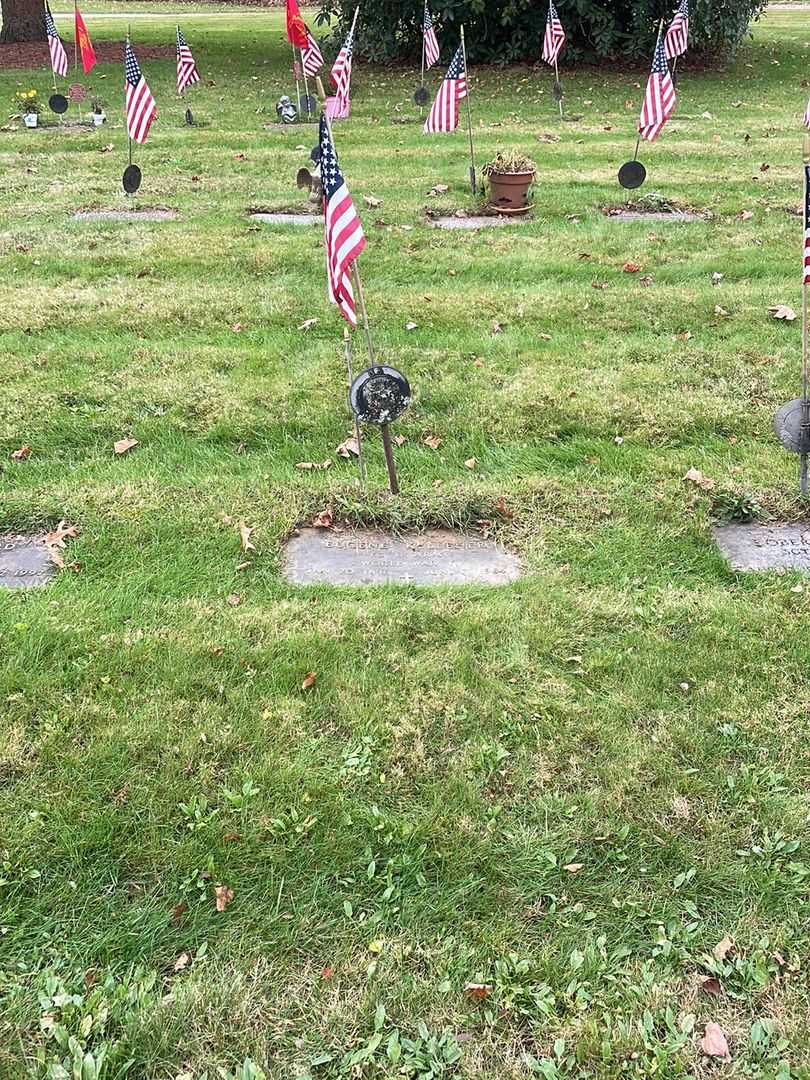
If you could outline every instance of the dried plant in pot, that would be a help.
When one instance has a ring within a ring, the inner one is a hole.
[[[502,150],[490,161],[485,164],[482,171],[488,179],[490,192],[489,202],[493,209],[506,214],[524,214],[530,207],[528,200],[528,192],[536,176],[537,167],[535,162],[517,150]]]

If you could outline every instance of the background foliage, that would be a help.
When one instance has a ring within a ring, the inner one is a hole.
[[[473,61],[503,63],[538,59],[540,52],[548,4],[534,0],[444,0],[431,7],[442,47],[442,58],[448,60],[459,39],[458,26],[463,23],[467,32],[469,57]],[[649,55],[658,20],[670,18],[676,3],[666,0],[560,0],[555,4],[568,36],[564,57],[568,63],[609,59],[633,60]],[[380,0],[360,7],[357,53],[372,61],[414,58],[421,50],[422,0]],[[750,23],[764,8],[768,0],[691,0],[690,50],[710,54],[733,52],[744,37]],[[353,13],[357,0],[322,0],[319,21],[337,27],[340,34]]]

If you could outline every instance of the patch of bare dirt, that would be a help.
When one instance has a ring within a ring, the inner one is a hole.
[[[0,44],[0,70],[9,69],[34,69],[42,67],[50,70],[50,61],[47,43]],[[123,64],[124,42],[96,41],[94,47],[98,63],[108,63]],[[139,62],[175,56],[175,45],[152,46],[138,45],[136,51]],[[72,68],[68,76],[67,82],[88,80],[92,81],[93,71],[86,77],[81,72],[75,77]]]

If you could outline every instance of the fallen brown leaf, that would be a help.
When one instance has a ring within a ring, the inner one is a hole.
[[[723,1058],[726,1062],[731,1061],[731,1055],[726,1037],[719,1025],[714,1022],[707,1022],[704,1035],[701,1041],[701,1048],[706,1055],[713,1057],[718,1057]]]
[[[315,683],[318,675],[314,672],[310,671],[305,675],[300,688],[305,691],[311,688]]]
[[[470,458],[465,460],[464,465],[467,469],[472,470],[476,469],[477,464],[477,460],[474,456]]]
[[[360,451],[359,444],[355,435],[350,436],[336,448],[336,453],[340,456],[348,459],[351,455],[358,456]]]
[[[442,438],[434,434],[431,434],[424,437],[423,444],[432,449],[436,450],[442,445]]]
[[[467,996],[474,1000],[483,1000],[487,998],[492,994],[494,987],[492,984],[466,983],[464,986],[463,991]]]
[[[317,515],[312,522],[312,526],[316,528],[331,528],[334,523],[334,515],[331,507],[327,507]]]
[[[67,526],[63,518],[52,531],[46,534],[44,541],[45,545],[50,548],[66,548],[65,539],[67,538],[71,539],[77,537],[79,533],[78,527],[74,526]]]
[[[221,913],[225,911],[234,898],[234,891],[226,885],[217,885],[214,890],[216,901],[216,910]]]
[[[623,266],[623,271],[626,273],[637,273],[642,270],[642,266],[639,264],[634,262],[628,261]]]
[[[715,486],[715,481],[707,477],[696,468],[692,467],[684,475],[683,480],[691,483],[705,490],[712,490]]]
[[[381,204],[382,200],[376,197],[372,196],[364,195],[363,199],[366,205],[371,208],[378,208]]]
[[[729,936],[725,935],[718,944],[714,946],[712,952],[715,958],[722,962],[734,947],[733,939]]]
[[[131,437],[126,437],[119,440],[114,443],[114,451],[116,455],[121,455],[127,452],[139,444],[137,440]]]
[[[721,985],[718,979],[713,976],[700,976],[700,988],[702,991],[710,996],[715,997],[719,996],[721,989]]]
[[[316,318],[308,318],[301,323],[298,327],[298,331],[307,331],[313,326],[317,324],[319,320]]]
[[[577,873],[583,868],[584,864],[580,863],[570,863],[563,866],[564,870],[570,873],[575,874]]]
[[[768,308],[768,310],[774,319],[791,322],[796,319],[796,314],[793,309],[786,305],[778,304]]]
[[[184,951],[177,958],[174,964],[174,970],[177,974],[183,971],[190,965],[191,958],[188,952]]]
[[[242,600],[241,596],[237,594],[233,593],[227,597],[227,601],[228,605],[233,606],[238,606],[241,604]]]
[[[254,530],[253,528],[248,526],[243,522],[241,522],[238,527],[239,528],[240,542],[242,550],[246,554],[252,551],[256,551],[255,545],[251,542],[250,538]]]
[[[183,918],[188,909],[188,905],[186,901],[180,901],[172,910],[170,919],[172,924],[175,928],[179,928],[183,921]]]
[[[10,460],[18,462],[26,460],[29,458],[32,452],[32,448],[27,445],[22,445],[22,446],[10,454]]]

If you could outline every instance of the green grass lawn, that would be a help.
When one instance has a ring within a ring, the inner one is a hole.
[[[0,72],[0,159],[0,531],[78,525],[63,574],[45,590],[0,596],[0,1077],[141,1078],[455,1076],[464,1077],[808,1077],[809,588],[797,574],[733,575],[710,539],[713,518],[750,500],[777,517],[798,518],[797,465],[771,435],[772,412],[800,391],[800,326],[771,320],[768,305],[800,303],[802,117],[810,35],[801,12],[763,19],[735,62],[710,75],[683,70],[678,115],[644,156],[650,193],[712,214],[696,224],[610,222],[601,209],[621,200],[615,170],[632,152],[644,73],[564,72],[568,109],[584,119],[560,125],[546,72],[475,70],[472,95],[479,161],[512,144],[538,159],[535,220],[486,234],[442,233],[426,224],[425,208],[470,208],[464,135],[424,138],[411,103],[414,71],[356,67],[353,118],[335,131],[342,164],[370,240],[360,262],[377,348],[410,376],[416,400],[398,428],[402,496],[388,497],[379,439],[368,439],[369,495],[334,448],[349,434],[340,316],[326,301],[321,230],[254,226],[246,209],[304,207],[294,183],[316,131],[268,129],[279,94],[292,89],[282,15],[255,12],[252,19],[181,19],[206,81],[187,97],[202,126],[185,128],[171,59],[142,63],[162,113],[137,159],[145,175],[136,205],[175,207],[174,222],[85,223],[71,217],[81,207],[124,207],[120,67],[107,65],[88,79],[105,100],[111,123],[98,132],[25,131],[6,120],[16,89],[49,90],[48,72]],[[529,573],[508,589],[292,589],[279,576],[281,539],[329,505],[338,518],[405,528],[492,520],[495,535],[522,552]],[[699,1047],[707,1021],[725,1031],[733,1060],[708,1062]],[[171,23],[139,19],[135,44],[173,43]],[[88,19],[91,34],[121,39],[126,22]],[[240,551],[238,523],[254,527],[255,555]],[[692,466],[716,483],[708,492],[682,481]],[[140,445],[118,458],[112,443],[127,435]],[[329,471],[302,472],[296,463],[329,459]],[[216,911],[216,888],[233,890],[225,911]]]

